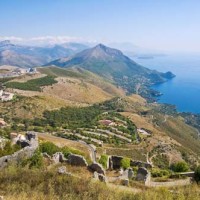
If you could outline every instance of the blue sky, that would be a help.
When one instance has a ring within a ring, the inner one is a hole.
[[[0,39],[8,38],[12,36],[19,38],[32,38],[42,40],[46,38],[51,39],[62,40],[94,41],[107,43],[118,42],[130,42],[138,46],[150,49],[159,49],[169,51],[177,51],[200,52],[200,0],[0,0]]]

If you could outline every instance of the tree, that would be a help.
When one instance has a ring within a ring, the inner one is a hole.
[[[172,165],[172,170],[175,172],[187,172],[189,169],[189,167],[187,163],[183,161],[179,161],[181,162],[178,162]]]

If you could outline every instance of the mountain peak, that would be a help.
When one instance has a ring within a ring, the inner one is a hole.
[[[101,56],[103,55],[115,57],[116,56],[121,56],[123,55],[122,52],[116,49],[111,48],[104,45],[104,44],[101,43],[97,45],[91,49],[93,54],[96,56],[98,55],[98,56],[102,55]]]

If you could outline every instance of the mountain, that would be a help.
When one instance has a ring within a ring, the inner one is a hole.
[[[12,44],[9,40],[5,40],[5,41],[0,42],[0,65],[11,65],[21,67],[28,67],[39,66],[56,59],[61,58],[59,57],[69,56],[81,51],[87,48],[85,45],[77,43],[67,43],[59,45],[56,45],[45,47],[28,46]]]
[[[155,84],[164,82],[171,78],[175,77],[171,72],[163,73],[153,70],[144,67],[138,64],[125,55],[119,50],[107,47],[104,44],[100,44],[92,48],[84,50],[81,52],[74,55],[74,56],[62,58],[51,62],[46,66],[53,65],[66,68],[72,67],[79,68],[83,68],[106,78],[121,87],[127,90],[128,93],[136,92],[140,89],[143,93],[143,88]]]

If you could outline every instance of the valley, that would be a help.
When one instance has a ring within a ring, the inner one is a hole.
[[[108,188],[118,187],[133,193],[139,193],[152,187],[190,185],[190,178],[185,178],[185,174],[180,176],[179,172],[191,172],[193,176],[196,169],[200,162],[200,143],[197,130],[197,118],[185,121],[188,115],[184,116],[183,113],[178,113],[173,106],[160,104],[152,102],[157,93],[149,89],[153,83],[166,81],[174,76],[172,73],[161,73],[144,68],[125,57],[120,51],[111,49],[102,45],[99,45],[91,49],[79,53],[83,58],[72,57],[62,66],[49,64],[45,66],[36,67],[36,73],[29,73],[10,78],[1,79],[1,85],[6,91],[14,94],[13,100],[0,103],[0,118],[5,121],[0,130],[0,138],[12,141],[11,135],[23,136],[30,132],[38,135],[39,154],[33,154],[37,159],[43,159],[41,166],[49,170],[49,173],[55,173],[56,167],[65,167],[76,177],[90,180],[93,174],[90,169],[93,163],[101,166],[105,172],[96,179],[107,183]],[[83,157],[89,168],[74,166],[69,159],[71,154]],[[145,170],[146,176],[138,182],[140,170]],[[57,162],[54,158],[60,151],[64,157]],[[187,169],[176,170],[175,165],[186,165]],[[114,65],[120,60],[113,60],[113,56],[120,57],[124,63]],[[31,158],[24,161],[20,159],[19,163],[30,162],[32,166]],[[134,175],[126,179],[129,169]],[[19,165],[15,163],[16,169],[22,170]],[[103,60],[100,65],[96,59]],[[7,148],[2,153],[7,154]],[[42,154],[42,158],[37,157]]]

